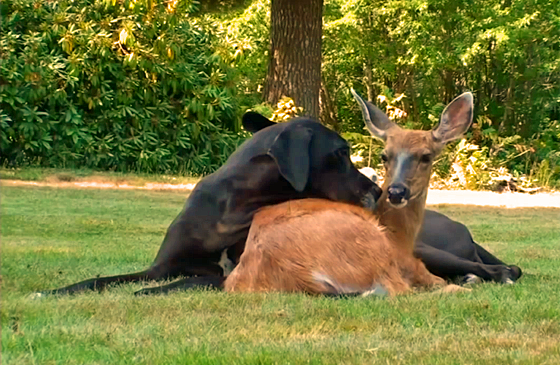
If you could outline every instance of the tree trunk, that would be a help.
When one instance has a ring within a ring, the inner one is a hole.
[[[322,9],[323,5],[323,0],[272,0],[271,9],[271,48],[269,60],[269,66],[264,96],[268,103],[275,105],[282,96],[287,96],[292,98],[297,106],[305,108],[303,114],[318,118],[320,113],[319,100],[321,80]]]
[[[415,76],[415,71],[413,68],[410,73],[409,92],[408,90],[412,112],[412,118],[415,125],[417,125],[421,122],[416,93]],[[431,124],[426,125],[431,127]]]
[[[320,119],[323,124],[332,126],[335,131],[340,132],[340,125],[337,117],[335,104],[333,102],[327,87],[327,85],[323,79],[322,79],[320,91]]]
[[[367,93],[367,100],[375,104],[377,95],[376,95],[374,87],[373,74],[371,59],[368,57],[365,61],[363,65],[364,75],[364,82],[366,87]]]

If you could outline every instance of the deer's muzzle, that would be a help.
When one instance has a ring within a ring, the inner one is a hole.
[[[397,208],[402,208],[406,205],[410,197],[410,189],[402,183],[398,183],[390,185],[387,191],[390,204]]]

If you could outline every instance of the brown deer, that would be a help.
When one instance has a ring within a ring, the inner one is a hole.
[[[382,157],[386,174],[382,193],[374,213],[360,207],[348,204],[319,199],[306,199],[286,202],[264,208],[255,215],[249,233],[244,252],[238,265],[226,280],[225,289],[229,292],[275,291],[292,292],[304,292],[315,294],[386,293],[393,295],[405,292],[414,287],[444,285],[445,281],[429,272],[421,261],[413,256],[414,243],[422,222],[433,161],[447,143],[461,136],[471,125],[473,110],[473,97],[471,93],[465,93],[455,99],[445,108],[438,125],[432,131],[404,130],[391,121],[384,113],[351,90],[360,106],[366,126],[373,136],[385,141],[385,147]]]

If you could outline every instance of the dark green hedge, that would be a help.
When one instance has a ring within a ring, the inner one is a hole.
[[[223,61],[213,46],[212,25],[191,19],[192,5],[189,1],[139,1],[64,0],[41,1],[31,0],[3,0],[1,4],[0,77],[1,162],[3,166],[19,166],[30,164],[54,167],[85,167],[125,171],[168,172],[197,175],[211,172],[222,164],[243,138],[238,132],[235,100],[235,75],[232,68]]]

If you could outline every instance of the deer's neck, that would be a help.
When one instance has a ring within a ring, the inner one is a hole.
[[[417,196],[410,199],[405,207],[401,208],[395,208],[387,201],[387,187],[383,186],[383,193],[379,199],[377,208],[378,218],[381,224],[387,229],[392,241],[400,248],[408,252],[412,253],[415,241],[421,227],[424,216],[427,193],[427,189]]]

